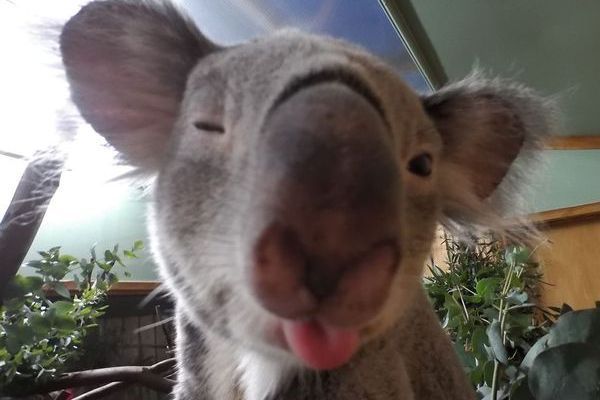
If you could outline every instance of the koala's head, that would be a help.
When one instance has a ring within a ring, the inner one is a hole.
[[[61,50],[74,101],[85,119],[132,164],[157,175],[151,219],[155,252],[164,278],[188,320],[243,347],[296,360],[316,369],[335,368],[349,360],[362,343],[388,330],[410,306],[411,295],[419,288],[424,261],[429,251],[437,222],[485,223],[493,209],[490,199],[515,159],[532,138],[548,130],[543,102],[527,90],[497,81],[469,79],[427,96],[416,95],[392,69],[362,50],[341,41],[289,31],[225,49],[204,38],[191,21],[167,3],[110,0],[91,3],[65,25],[61,38]]]

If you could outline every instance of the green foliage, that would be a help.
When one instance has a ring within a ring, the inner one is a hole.
[[[60,247],[54,247],[46,251],[39,252],[41,259],[27,262],[26,265],[33,268],[36,272],[35,276],[16,275],[9,285],[6,296],[0,309],[0,385],[3,393],[18,393],[20,389],[44,382],[65,371],[71,361],[76,360],[80,352],[82,342],[89,330],[96,326],[97,319],[106,311],[106,295],[111,286],[119,280],[114,272],[114,267],[126,268],[119,254],[118,244],[113,249],[104,251],[103,258],[97,258],[95,248],[90,248],[90,258],[78,259],[70,255],[61,254]],[[68,273],[72,273],[79,293],[72,298],[68,289],[61,281]],[[124,258],[135,258],[143,246],[142,241],[136,241],[133,247],[122,252]]]
[[[570,311],[559,317],[549,333],[534,346],[522,364],[521,369],[528,373],[528,386],[530,393],[519,398],[523,400],[572,400],[591,400],[600,398],[600,308],[576,311]]]
[[[566,304],[561,308],[550,307],[546,309],[537,306],[535,300],[536,287],[541,283],[541,277],[528,249],[512,245],[505,248],[497,242],[480,242],[470,246],[447,238],[445,242],[449,268],[443,269],[432,263],[429,276],[425,280],[425,286],[444,327],[454,342],[456,351],[480,397],[485,399],[538,400],[591,400],[600,398],[600,308],[574,311]]]
[[[542,309],[535,304],[536,287],[541,282],[537,264],[530,259],[530,250],[519,246],[509,246],[505,248],[495,241],[481,241],[472,246],[450,239],[445,240],[448,264],[446,269],[432,263],[429,276],[425,280],[425,286],[444,328],[451,336],[458,354],[473,385],[483,397],[494,391],[492,398],[507,399],[522,386],[526,376],[520,369],[520,365],[533,344],[547,333],[552,320],[555,316],[550,310]]]

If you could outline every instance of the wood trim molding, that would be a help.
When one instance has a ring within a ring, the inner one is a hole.
[[[115,295],[119,296],[126,295],[146,295],[159,287],[161,283],[157,281],[121,281],[113,285],[109,292],[109,295]],[[65,281],[64,283],[67,288],[72,292],[77,292],[76,287],[74,281]]]
[[[600,217],[600,202],[581,205],[557,209],[536,213],[530,215],[531,220],[537,224],[547,225],[565,222],[570,222],[576,220]]]
[[[587,136],[581,135],[579,136],[551,136],[545,143],[545,148],[549,150],[583,150],[600,149],[600,136]]]

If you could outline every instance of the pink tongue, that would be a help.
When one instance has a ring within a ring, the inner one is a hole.
[[[311,368],[322,370],[337,368],[349,361],[358,348],[359,344],[359,335],[357,331],[353,330],[344,330],[336,328],[328,327],[316,321],[283,321],[283,332],[288,344],[295,355]]]

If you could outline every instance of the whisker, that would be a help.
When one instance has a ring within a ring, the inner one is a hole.
[[[169,323],[174,320],[174,317],[168,317],[166,318],[161,320],[157,322],[145,325],[138,328],[133,331],[133,334],[138,334],[142,332],[150,330],[165,324]]]

